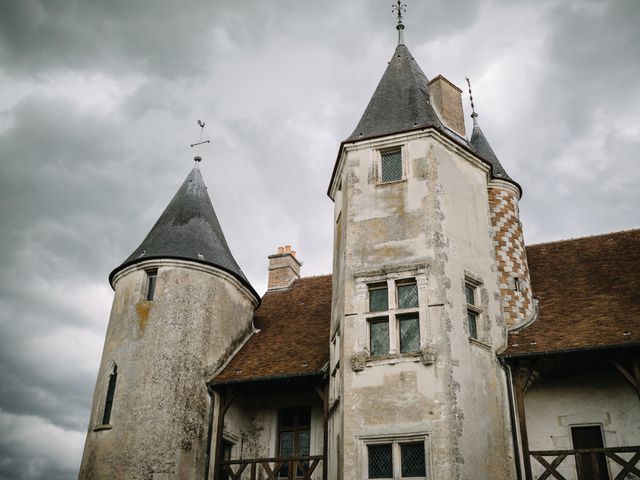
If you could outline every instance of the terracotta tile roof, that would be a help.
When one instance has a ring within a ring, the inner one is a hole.
[[[329,359],[329,332],[331,312],[332,275],[299,278],[286,290],[268,292],[263,296],[261,305],[255,312],[254,323],[259,332],[254,334],[223,370],[213,379],[213,383],[233,382],[320,373]]]
[[[539,316],[534,322],[517,332],[509,333],[509,345],[503,355],[518,355],[567,350],[597,348],[623,345],[640,344],[640,229],[602,235],[528,246],[527,253],[534,296],[539,300]]]

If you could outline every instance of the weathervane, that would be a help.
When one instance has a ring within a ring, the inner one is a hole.
[[[392,12],[395,12],[397,16],[397,24],[396,28],[398,31],[398,45],[404,44],[403,32],[404,28],[403,19],[403,12],[406,12],[406,4],[400,3],[402,1],[398,0],[396,5],[392,5]]]
[[[189,147],[198,147],[196,150],[196,154],[194,157],[194,161],[197,162],[201,162],[202,158],[199,154],[200,149],[200,145],[207,143],[210,143],[210,140],[202,140],[204,127],[205,127],[205,122],[201,121],[202,120],[197,120],[197,124],[199,125],[200,129],[200,141],[189,145],[191,146]]]
[[[468,77],[465,77],[467,82],[472,110],[471,118],[473,119],[474,126],[478,125],[477,119],[478,115],[475,110],[474,104],[471,87],[470,80]]]

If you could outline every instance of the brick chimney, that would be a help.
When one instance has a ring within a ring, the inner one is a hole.
[[[290,244],[283,247],[278,247],[278,253],[268,256],[269,262],[269,271],[268,290],[272,290],[286,288],[295,280],[300,278],[300,271],[301,263],[296,257],[296,252],[292,250]]]
[[[429,82],[430,92],[430,97],[432,104],[438,111],[446,126],[463,137],[466,135],[463,109],[461,95],[463,91],[440,74]]]

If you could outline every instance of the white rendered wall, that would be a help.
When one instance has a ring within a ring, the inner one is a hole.
[[[552,381],[548,380],[540,380],[527,391],[525,397],[525,407],[530,450],[551,450],[572,449],[571,426],[590,425],[599,425],[603,430],[605,447],[631,446],[640,445],[640,401],[636,392],[626,380],[616,371],[610,374],[586,375]],[[572,457],[567,457],[558,469],[559,473],[569,480],[576,480],[575,462]],[[545,470],[532,458],[532,468],[535,478]],[[609,459],[608,463],[612,479],[620,470],[619,466]],[[625,453],[624,458],[630,456]]]

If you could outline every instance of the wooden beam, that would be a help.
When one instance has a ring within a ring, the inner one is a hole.
[[[222,453],[222,444],[224,421],[224,416],[226,412],[224,408],[225,404],[225,399],[224,390],[220,390],[218,397],[218,413],[216,435],[216,440],[214,460],[214,473],[213,480],[221,480],[221,471],[220,464]]]
[[[612,356],[608,356],[608,358],[611,363],[625,378],[635,389],[640,399],[640,367],[637,358],[633,357],[631,361],[632,361],[632,371],[628,370],[625,366]]]
[[[526,419],[524,396],[524,391],[534,368],[529,364],[527,370],[523,370],[517,367],[513,370],[514,388],[514,394],[517,412],[522,448],[525,480],[533,480],[527,430]]]

